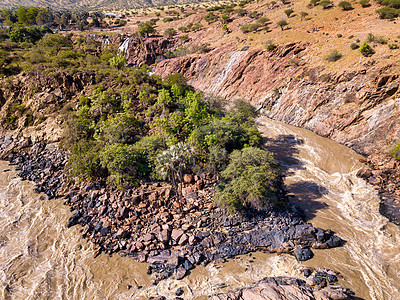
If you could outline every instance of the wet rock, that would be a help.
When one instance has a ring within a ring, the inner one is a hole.
[[[332,287],[319,289],[307,286],[305,281],[293,278],[283,277],[267,277],[254,284],[251,285],[245,288],[235,290],[227,293],[214,295],[209,298],[212,300],[244,300],[283,299],[296,299],[300,300],[302,299],[306,300],[313,299],[325,300],[340,299],[352,299],[352,292],[348,290],[340,288],[334,289]]]
[[[80,211],[76,211],[69,219],[67,225],[68,228],[76,225],[79,224],[80,220],[82,216],[81,212]]]

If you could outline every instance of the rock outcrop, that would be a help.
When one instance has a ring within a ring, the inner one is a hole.
[[[148,274],[155,273],[156,281],[173,276],[177,279],[183,278],[191,269],[200,264],[205,265],[212,261],[224,259],[259,250],[275,253],[292,253],[300,262],[312,258],[313,254],[310,248],[323,249],[341,246],[344,242],[331,231],[314,227],[303,220],[301,210],[289,203],[281,184],[276,187],[281,201],[286,204],[285,210],[272,207],[268,210],[249,213],[243,216],[238,214],[229,215],[221,208],[214,205],[213,199],[217,176],[206,173],[194,176],[186,174],[183,187],[183,199],[177,200],[172,193],[171,185],[164,183],[144,183],[139,186],[122,191],[108,186],[102,181],[77,187],[70,185],[63,172],[63,168],[67,161],[65,154],[54,145],[35,144],[28,152],[11,152],[8,158],[11,163],[17,165],[21,178],[36,182],[36,191],[45,194],[48,198],[63,197],[74,212],[66,226],[83,225],[83,235],[93,242],[98,254],[102,251],[110,254],[118,252],[122,255],[133,257],[136,261],[150,263]]]
[[[229,292],[225,294],[219,294],[210,297],[210,300],[286,300],[290,299],[297,300],[322,300],[345,299],[352,299],[352,294],[349,290],[338,287],[324,287],[320,289],[308,286],[304,280],[285,277],[267,277],[256,283],[245,288]]]
[[[352,148],[362,154],[369,154],[376,149],[386,149],[398,139],[400,127],[400,120],[398,111],[399,101],[397,95],[400,81],[397,75],[391,73],[389,68],[377,69],[372,66],[365,66],[352,72],[330,73],[322,68],[310,68],[302,57],[307,53],[308,45],[291,43],[279,47],[272,51],[252,49],[241,51],[230,45],[221,46],[204,55],[193,55],[162,61],[154,67],[155,73],[164,76],[177,72],[184,74],[188,79],[190,84],[202,91],[229,99],[241,98],[251,102],[265,115],[273,119],[311,130],[322,136],[327,137]]]

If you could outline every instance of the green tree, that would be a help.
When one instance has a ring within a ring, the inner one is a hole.
[[[284,27],[288,25],[287,21],[285,20],[281,20],[277,22],[277,25],[280,26],[282,31],[284,30]]]
[[[27,8],[24,6],[19,6],[17,10],[17,15],[18,23],[25,25],[29,25],[29,20],[27,12],[28,12]]]
[[[180,199],[182,195],[182,186],[183,180],[184,171],[188,169],[192,165],[194,161],[194,149],[186,144],[182,143],[177,144],[172,146],[157,156],[157,172],[164,178],[169,178],[174,188],[176,194],[178,198],[178,202],[181,209],[181,203]]]
[[[115,67],[118,69],[120,69],[126,65],[127,64],[127,60],[123,54],[119,54],[113,57],[109,60],[110,66]]]
[[[167,28],[164,32],[164,36],[170,38],[176,35],[177,33],[177,31],[173,28]]]
[[[38,23],[36,23],[36,18],[39,12],[39,8],[35,7],[30,7],[32,8],[29,8],[26,14],[28,20],[28,24],[30,25],[34,25]]]
[[[138,32],[139,36],[143,38],[147,37],[151,34],[156,33],[156,31],[154,27],[148,22],[143,23],[139,24]]]
[[[302,22],[304,18],[305,19],[309,14],[306,12],[302,11],[301,13],[300,11],[301,20]]]
[[[250,147],[242,150],[235,150],[229,157],[229,163],[227,167],[221,174],[221,181],[217,188],[217,192],[215,198],[217,203],[221,206],[226,208],[230,212],[239,211],[243,212],[249,208],[260,210],[277,201],[276,193],[279,186],[278,171],[278,165],[270,152],[257,148]]]
[[[4,24],[8,26],[12,26],[17,20],[13,13],[8,9],[3,9],[2,11],[2,15],[4,20]]]

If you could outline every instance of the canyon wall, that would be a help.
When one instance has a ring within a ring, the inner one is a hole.
[[[348,146],[362,154],[368,155],[375,151],[388,151],[396,142],[399,135],[400,121],[398,109],[400,101],[397,96],[400,82],[397,74],[392,74],[389,67],[377,69],[370,59],[356,71],[330,72],[322,67],[311,68],[304,56],[309,45],[291,43],[276,48],[272,51],[242,48],[238,50],[232,45],[223,46],[205,54],[197,54],[161,61],[154,68],[155,73],[164,76],[178,72],[183,73],[191,85],[203,92],[228,99],[240,98],[248,101],[260,109],[262,114],[285,123],[312,130],[318,134]]]

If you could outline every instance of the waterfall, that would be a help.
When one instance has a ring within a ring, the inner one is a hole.
[[[212,88],[211,91],[212,93],[216,93],[231,71],[233,66],[234,66],[239,62],[242,55],[246,51],[238,51],[233,54],[225,67],[222,71],[217,80],[215,84]]]
[[[118,51],[122,53],[126,53],[128,49],[129,45],[130,38],[126,38],[118,49]]]

